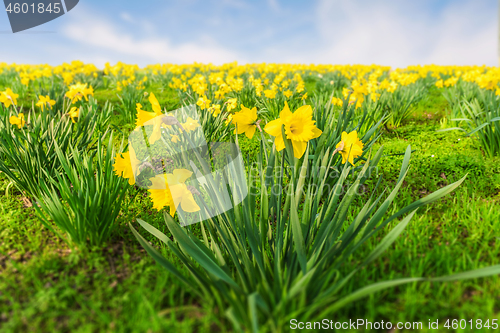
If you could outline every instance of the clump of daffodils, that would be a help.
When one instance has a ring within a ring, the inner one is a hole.
[[[158,210],[168,207],[170,215],[174,215],[179,206],[186,212],[195,212],[201,209],[196,203],[193,194],[199,193],[193,187],[186,185],[187,179],[191,177],[192,172],[185,169],[174,169],[172,173],[164,173],[158,174],[154,177],[148,179],[151,183],[148,189],[154,208]],[[179,131],[183,131],[187,133],[195,130],[201,126],[197,120],[189,117],[182,123],[172,116],[164,114],[161,106],[154,94],[150,93],[148,96],[153,112],[142,110],[143,106],[137,102],[137,119],[136,123],[137,127],[145,126],[148,121],[153,120],[146,125],[153,125],[153,130],[149,138],[149,143],[153,144],[162,137],[161,128],[171,128],[171,126],[177,126]],[[138,159],[132,146],[129,146],[129,151],[116,156],[113,167],[116,175],[123,178],[128,179],[130,185],[135,185],[137,177],[146,165],[152,166],[149,162],[144,162]],[[174,143],[181,141],[180,135],[170,134],[170,141]]]

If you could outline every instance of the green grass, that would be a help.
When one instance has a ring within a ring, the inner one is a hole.
[[[9,332],[41,331],[60,332],[94,332],[99,331],[136,332],[224,332],[230,330],[230,324],[217,309],[207,308],[176,282],[174,278],[155,264],[133,237],[126,224],[142,217],[169,236],[161,214],[155,211],[144,190],[133,189],[119,217],[117,230],[109,243],[101,248],[72,250],[61,240],[47,231],[36,218],[32,208],[23,206],[22,194],[9,185],[4,175],[0,174],[0,331]],[[383,185],[391,187],[396,180],[403,157],[399,155],[410,144],[413,150],[410,171],[396,201],[393,211],[468,174],[466,181],[451,195],[419,211],[400,238],[379,259],[345,286],[345,295],[372,282],[412,276],[440,276],[499,263],[500,197],[500,158],[486,158],[477,139],[464,137],[458,132],[438,133],[439,121],[446,113],[447,105],[438,90],[431,89],[427,98],[419,104],[411,119],[398,128],[383,133],[374,150],[383,143],[386,155],[380,163],[378,174],[384,177]],[[366,299],[354,303],[329,319],[339,321],[362,318],[373,321],[422,321],[425,329],[429,319],[440,322],[442,331],[448,331],[442,327],[447,318],[468,319],[500,319],[499,276],[483,279],[449,283],[418,283],[377,293]],[[180,104],[173,90],[154,86],[149,88],[168,109],[175,109]],[[258,149],[258,140],[239,137],[243,154],[253,160]],[[95,96],[102,104],[106,99],[118,104],[115,92],[96,89]],[[362,260],[384,235],[379,234],[351,260]],[[171,260],[166,249],[152,236],[142,231],[143,236]],[[311,94],[316,78],[305,81]],[[124,126],[118,116],[111,122],[117,126]],[[360,195],[357,210],[365,202]]]
[[[219,320],[211,309],[206,309],[176,284],[174,279],[162,271],[135,241],[125,224],[137,216],[159,222],[159,218],[153,218],[151,205],[142,194],[138,195],[119,220],[120,226],[113,240],[103,247],[78,251],[68,248],[66,244],[43,228],[35,218],[32,208],[24,208],[19,194],[10,189],[9,197],[2,195],[0,206],[2,217],[0,224],[2,242],[0,246],[0,323],[2,331],[69,331],[86,332],[114,330],[119,331],[163,331],[168,328],[188,332],[196,330],[202,332],[214,331]],[[4,195],[7,183],[2,176],[0,191]]]

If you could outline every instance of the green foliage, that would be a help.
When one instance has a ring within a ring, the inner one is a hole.
[[[33,109],[25,116],[26,124],[21,128],[10,124],[9,119],[15,113],[2,107],[0,114],[0,170],[5,173],[18,189],[33,197],[40,193],[40,189],[44,184],[56,179],[56,175],[61,171],[62,167],[56,153],[56,145],[64,152],[71,147],[77,151],[86,151],[92,147],[99,122],[106,114],[98,111],[95,106],[90,105],[81,108],[81,113],[78,123],[74,124],[69,117],[61,110],[52,110],[47,108],[42,112],[36,113]],[[73,164],[72,155],[68,155],[69,162]]]
[[[354,104],[348,105],[349,96],[344,102],[341,107],[332,105],[331,101],[331,97],[324,93],[316,93],[312,98],[313,108],[313,119],[316,120],[316,124],[324,133],[316,140],[312,140],[309,145],[309,159],[312,159],[314,163],[318,160],[322,159],[325,155],[333,153],[334,148],[341,142],[343,132],[349,133],[353,131],[357,131],[357,133],[364,146],[362,155],[354,159],[354,163],[358,165],[353,171],[361,170],[360,161],[366,161],[367,156],[373,146],[380,137],[380,127],[384,120],[384,116],[377,113],[372,113],[370,107],[363,107],[362,110],[356,109]],[[334,154],[332,163],[326,171],[327,177],[325,182],[326,186],[325,191],[334,187],[343,169],[341,154]],[[313,177],[317,176],[319,170],[312,169],[311,172]],[[306,182],[311,183],[308,179]]]
[[[443,94],[452,109],[456,106],[460,105],[463,101],[470,102],[482,91],[477,84],[459,79],[457,83],[453,86],[444,89]]]
[[[467,133],[466,136],[470,136],[474,134],[478,137],[481,144],[487,156],[492,157],[500,154],[500,98],[492,93],[494,92],[484,92],[479,96],[482,97],[480,101],[477,97],[470,102],[465,101],[459,104],[461,114],[461,118],[453,118],[452,121],[463,122],[468,129],[467,131],[460,127],[455,127],[441,130],[441,131],[456,130],[460,130]]]
[[[173,241],[156,228],[141,220],[140,225],[167,245],[174,255],[182,261],[191,274],[187,276],[182,273],[151,246],[132,228],[135,235],[141,244],[156,261],[197,293],[207,302],[212,302],[222,308],[227,308],[226,315],[232,322],[236,330],[261,330],[280,331],[291,318],[310,321],[332,313],[353,301],[379,290],[411,282],[427,280],[419,277],[377,283],[360,289],[342,298],[338,295],[344,285],[360,271],[378,257],[393,243],[409,222],[419,207],[435,201],[454,190],[463,182],[464,178],[404,207],[384,218],[403,183],[409,167],[410,151],[409,146],[405,154],[397,183],[386,199],[382,201],[382,196],[375,196],[380,180],[370,196],[365,198],[365,203],[358,215],[347,221],[347,213],[357,194],[359,189],[370,175],[368,170],[376,167],[382,156],[382,148],[367,162],[352,183],[345,184],[350,168],[346,164],[340,177],[325,197],[314,194],[323,192],[327,175],[326,171],[333,161],[333,157],[327,151],[322,159],[297,161],[290,165],[291,180],[288,186],[284,181],[285,155],[280,156],[272,150],[266,158],[270,163],[265,166],[258,164],[257,174],[260,178],[260,189],[250,189],[250,193],[243,202],[232,210],[202,223],[203,241],[199,240],[190,227],[182,229],[168,214],[164,215],[167,226],[173,237]],[[351,256],[366,242],[391,222],[408,213],[407,217],[400,221],[368,255],[345,275],[340,274],[340,268],[348,263]],[[430,279],[436,281],[446,281],[498,274],[498,266],[451,276]],[[309,169],[323,170],[311,183],[305,186],[305,177]],[[236,180],[240,187],[245,186],[246,178],[235,170],[231,177]],[[293,156],[291,143],[287,141],[286,155]],[[248,179],[254,173],[248,171]],[[215,202],[220,198],[212,197]],[[299,211],[298,204],[303,203]]]
[[[143,104],[144,92],[141,90],[137,89],[136,85],[129,85],[124,87],[121,94],[116,94],[120,102],[120,105],[117,109],[120,115],[125,121],[127,123],[131,124],[135,124],[136,114],[136,104],[138,103]]]
[[[427,85],[422,81],[418,81],[407,86],[400,86],[392,93],[386,91],[382,93],[378,101],[382,106],[381,108],[382,112],[387,113],[387,122],[392,127],[399,127],[412,113],[416,108],[417,104],[426,96],[426,91]]]
[[[42,183],[41,192],[37,197],[39,207],[35,205],[36,211],[42,223],[50,230],[71,243],[84,246],[88,243],[93,246],[99,245],[108,240],[115,226],[115,220],[121,208],[121,204],[127,191],[127,180],[115,175],[113,169],[113,158],[114,154],[111,135],[107,149],[103,146],[99,138],[95,153],[91,155],[80,152],[72,146],[68,147],[65,154],[55,142],[55,150],[59,164],[62,166],[63,171],[62,175],[56,174],[56,181],[49,185]],[[53,228],[52,222],[59,228]],[[58,229],[67,235],[66,238]]]

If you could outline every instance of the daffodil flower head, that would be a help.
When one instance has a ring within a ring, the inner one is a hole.
[[[207,99],[206,95],[201,97],[200,96],[196,104],[201,107],[199,108],[202,110],[207,109],[211,102],[211,100]]]
[[[232,99],[228,99],[228,101],[226,103],[227,112],[230,112],[237,107],[237,98],[230,98]]]
[[[343,131],[341,137],[341,141],[336,145],[337,151],[341,154],[342,158],[342,163],[344,164],[348,161],[352,165],[354,165],[354,158],[361,156],[363,152],[363,148],[364,144],[359,139],[357,135],[357,131],[355,130],[349,133]]]
[[[6,108],[7,108],[12,105],[17,105],[17,99],[19,96],[19,95],[14,93],[10,88],[8,88],[4,91],[0,92],[0,102],[3,103]]]
[[[136,105],[136,112],[137,110],[136,117],[136,126],[139,127],[143,126],[145,123],[157,117],[157,114],[153,112],[149,112],[144,110],[142,110],[142,106],[139,102]]]
[[[196,120],[190,117],[188,117],[186,121],[186,122],[181,124],[184,129],[188,132],[194,131],[196,128],[200,127],[200,124],[198,122],[198,120]]]
[[[38,106],[43,110],[45,106],[53,107],[52,106],[56,104],[55,100],[51,100],[49,96],[44,96],[40,95],[39,97],[39,101],[36,104],[36,106]]]
[[[332,104],[336,106],[343,106],[343,102],[342,99],[335,97],[333,97],[332,100]]]
[[[256,130],[257,112],[256,106],[251,109],[244,107],[246,106],[241,105],[241,111],[234,114],[232,118],[234,124],[236,125],[235,134],[240,134],[244,133],[250,139],[252,139],[254,134]]]
[[[149,102],[150,102],[154,112],[156,113],[156,116],[159,116],[163,114],[162,109],[158,101],[153,92],[152,91],[149,95]]]
[[[19,113],[18,116],[11,116],[9,119],[10,124],[18,126],[19,129],[21,129],[25,124],[24,114],[23,113]]]
[[[217,117],[221,112],[221,106],[218,104],[211,104],[213,105],[209,108],[208,109],[209,113],[210,111],[214,117]]]
[[[176,169],[171,173],[157,175],[149,180],[152,182],[149,190],[151,198],[153,202],[153,207],[158,210],[168,206],[170,209],[169,213],[173,217],[179,205],[180,205],[183,211],[191,213],[199,211],[200,209],[194,198],[193,194],[185,183],[188,178],[190,178],[193,173],[191,171],[184,169]]]
[[[306,105],[299,107],[293,114],[290,110],[286,101],[285,102],[285,107],[280,113],[280,118],[272,121],[267,124],[264,129],[267,133],[275,137],[275,145],[277,150],[280,151],[286,147],[282,135],[282,127],[284,126],[286,138],[291,140],[295,158],[301,158],[305,152],[309,141],[320,136],[323,132],[315,126],[315,122],[312,118],[312,109],[310,105]]]
[[[135,185],[135,177],[139,173],[137,172],[138,168],[141,163],[137,158],[134,150],[132,146],[129,146],[129,151],[121,154],[121,155],[115,157],[115,160],[113,165],[115,174],[120,177],[122,177],[129,180],[130,185]]]
[[[70,86],[68,92],[66,92],[65,97],[69,98],[71,100],[71,104],[82,100],[84,97],[86,101],[88,101],[88,97],[89,95],[93,96],[93,90],[92,86],[88,87],[87,88],[87,84],[77,83],[75,84]]]
[[[68,114],[70,116],[73,123],[76,123],[76,121],[75,119],[79,117],[79,108],[75,107],[71,107],[71,108]]]

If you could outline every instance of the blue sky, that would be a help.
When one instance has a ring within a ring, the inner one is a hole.
[[[117,1],[80,0],[79,4],[70,12],[55,20],[22,33],[11,34],[6,12],[0,14],[0,62],[61,64],[75,59],[93,63],[100,67],[107,61],[114,63],[118,61],[137,64],[210,62],[219,64],[236,60],[241,63],[270,62],[352,64],[377,64],[401,67],[413,64],[498,65],[498,9],[496,0],[451,0],[447,1],[429,0],[353,0],[345,1],[327,0],[301,1],[267,0],[254,1],[246,0],[191,0],[173,1],[169,0]]]

